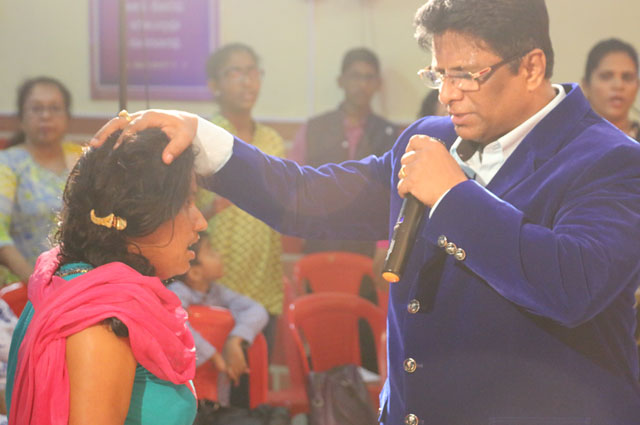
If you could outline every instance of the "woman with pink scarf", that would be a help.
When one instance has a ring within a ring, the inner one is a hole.
[[[187,272],[194,253],[188,248],[198,240],[198,232],[206,229],[206,222],[194,203],[196,190],[193,153],[180,155],[170,166],[162,163],[161,154],[169,139],[161,130],[153,128],[125,137],[126,141],[114,149],[118,135],[114,133],[103,147],[87,151],[71,173],[63,197],[64,206],[57,238],[58,246],[40,256],[29,282],[29,302],[20,318],[12,342],[7,383],[7,401],[10,424],[144,424],[191,425],[196,414],[196,401],[191,383],[195,369],[195,353],[193,339],[186,327],[186,315],[178,298],[163,285],[162,280]]]

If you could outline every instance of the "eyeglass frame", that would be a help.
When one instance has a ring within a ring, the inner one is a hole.
[[[453,77],[463,81],[472,81],[477,82],[478,87],[474,89],[463,89],[457,85],[455,87],[462,91],[476,91],[480,89],[480,84],[488,80],[497,69],[517,59],[522,58],[530,52],[525,53],[512,56],[497,63],[486,67],[476,72],[461,71],[460,75]],[[443,73],[432,69],[432,66],[428,66],[417,71],[419,77],[427,87],[440,90],[444,84],[445,80],[448,76],[446,71]],[[429,84],[427,79],[422,76],[429,72],[436,73],[441,75],[440,79],[440,84]]]
[[[68,110],[65,106],[55,105],[32,105],[24,107],[25,114],[36,117],[41,117],[45,115],[45,113],[53,117],[57,117],[61,116],[68,115]]]

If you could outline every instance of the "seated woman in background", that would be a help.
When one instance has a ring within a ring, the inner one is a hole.
[[[0,273],[0,284],[21,280],[26,283],[39,254],[50,248],[48,237],[55,224],[55,217],[61,206],[60,198],[69,172],[81,153],[81,146],[71,143],[62,143],[67,131],[70,117],[71,96],[67,88],[60,81],[47,77],[38,77],[26,81],[18,88],[17,105],[20,129],[9,142],[11,147],[0,152],[0,266],[6,266]]]
[[[640,86],[638,72],[638,54],[634,47],[627,43],[617,39],[609,39],[598,42],[589,52],[582,84],[586,96],[594,110],[632,138],[640,141],[640,123],[631,120],[630,113]]]
[[[125,137],[125,142],[113,150],[118,134],[112,135],[104,146],[87,152],[71,172],[64,194],[60,228],[56,236],[58,246],[40,256],[29,284],[29,302],[21,316],[12,341],[7,382],[7,401],[10,424],[192,424],[197,410],[191,382],[195,371],[195,354],[193,338],[186,326],[186,315],[177,297],[160,281],[186,272],[195,254],[189,247],[198,241],[198,233],[206,228],[206,221],[195,205],[196,182],[193,170],[194,156],[191,151],[168,166],[161,162],[161,152],[169,140],[161,130],[153,128]]]

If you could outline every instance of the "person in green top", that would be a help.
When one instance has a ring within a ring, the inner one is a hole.
[[[196,415],[196,401],[191,380],[195,372],[195,351],[192,337],[186,326],[186,316],[178,298],[160,281],[186,272],[194,255],[190,247],[197,242],[199,233],[208,225],[195,203],[196,189],[193,152],[167,166],[161,162],[161,152],[169,140],[160,129],[153,128],[125,137],[124,143],[113,149],[119,134],[114,134],[103,147],[91,150],[82,157],[71,173],[64,194],[60,228],[56,236],[59,246],[41,255],[29,282],[30,300],[21,316],[12,340],[7,383],[7,402],[10,424],[72,424],[191,425]]]

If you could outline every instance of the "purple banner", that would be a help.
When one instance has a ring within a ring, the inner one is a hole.
[[[207,88],[205,66],[208,55],[218,46],[218,0],[126,0],[127,67],[128,97],[132,99],[155,99],[178,100],[205,100],[211,97]],[[117,99],[119,78],[119,16],[117,0],[91,0],[90,9],[92,97],[100,99]]]

